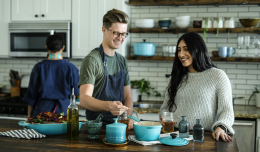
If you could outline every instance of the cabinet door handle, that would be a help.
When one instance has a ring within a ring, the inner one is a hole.
[[[42,18],[43,17],[46,15],[42,14]]]
[[[35,17],[37,18],[38,16],[36,13]]]
[[[253,126],[253,123],[236,123],[236,122],[232,125],[237,126]]]

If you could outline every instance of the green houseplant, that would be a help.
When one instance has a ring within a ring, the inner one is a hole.
[[[258,89],[257,90],[257,86],[256,84],[255,91],[253,91],[249,99],[248,100],[248,106],[250,102],[250,101],[254,94],[255,96],[256,94],[256,106],[259,107],[260,107],[260,100],[259,96],[260,98],[260,93]],[[259,100],[259,101],[258,102],[258,100]]]
[[[145,80],[145,78],[144,78],[140,80],[136,80],[130,81],[132,90],[135,89],[140,89],[140,94],[145,93],[149,96],[152,94],[153,94],[157,97],[161,97],[161,93],[156,90],[154,89],[156,88],[151,87],[150,82],[151,81]],[[140,98],[139,100],[141,100]]]

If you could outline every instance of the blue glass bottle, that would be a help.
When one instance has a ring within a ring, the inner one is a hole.
[[[184,138],[189,138],[189,122],[185,120],[186,116],[182,116],[182,119],[179,123],[179,137]]]
[[[200,119],[196,119],[196,123],[193,127],[193,142],[202,143],[204,142],[204,127],[200,122],[201,120]]]

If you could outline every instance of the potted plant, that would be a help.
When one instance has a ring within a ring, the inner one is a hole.
[[[140,80],[136,80],[130,81],[131,85],[131,91],[133,99],[133,102],[140,101],[141,101],[141,95],[142,93],[146,93],[149,97],[152,93],[153,94],[157,97],[160,97],[161,95],[161,93],[156,90],[154,89],[156,88],[151,87],[150,82],[150,81],[144,79],[146,78],[144,78]]]
[[[260,93],[258,89],[257,90],[257,85],[255,88],[255,92],[254,90],[250,97],[248,101],[248,106],[250,102],[250,101],[253,96],[254,95],[255,95],[256,101],[256,107],[260,107]]]

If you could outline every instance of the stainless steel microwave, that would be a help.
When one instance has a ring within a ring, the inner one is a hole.
[[[46,44],[46,39],[49,35],[58,34],[62,36],[64,40],[65,44],[65,48],[62,54],[62,56],[66,58],[70,58],[71,56],[71,22],[54,22],[50,23],[44,22],[36,22],[38,23],[32,22],[21,23],[15,22],[17,23],[9,23],[10,45],[10,47],[9,56],[14,57],[47,57],[47,51],[45,46]]]

